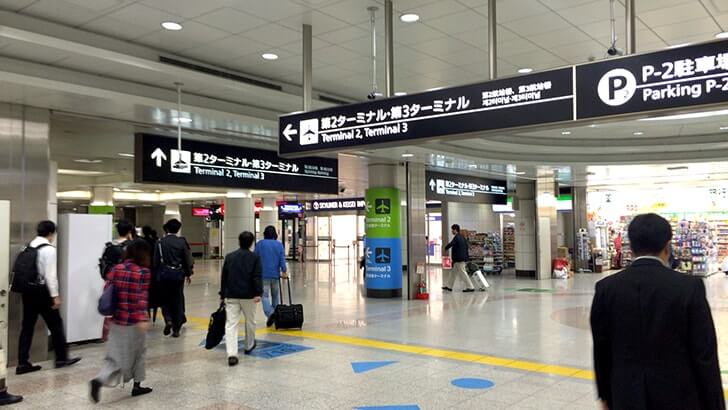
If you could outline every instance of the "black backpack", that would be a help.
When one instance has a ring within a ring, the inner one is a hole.
[[[32,247],[28,245],[23,249],[17,257],[14,263],[12,273],[11,291],[18,293],[23,293],[39,289],[43,287],[41,283],[41,276],[37,265],[39,250],[46,246],[50,246],[50,244],[42,244],[36,247]]]
[[[105,244],[105,248],[99,261],[99,268],[102,279],[106,280],[106,275],[115,266],[121,263],[124,250],[127,242],[116,244],[109,242]]]

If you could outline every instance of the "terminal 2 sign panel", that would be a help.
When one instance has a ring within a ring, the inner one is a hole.
[[[338,161],[334,159],[315,157],[292,159],[280,158],[275,152],[185,139],[182,143],[182,150],[177,150],[177,139],[141,133],[135,136],[135,182],[160,183],[242,189],[258,189],[280,191],[338,194]]]
[[[281,116],[279,120],[279,154],[292,157],[318,152],[324,152],[369,145],[408,145],[424,139],[477,132],[640,113],[728,102],[728,40],[724,40],[646,54],[630,56],[474,84],[430,91],[422,93]]]
[[[505,205],[507,202],[507,185],[505,181],[500,181],[465,175],[452,174],[430,171],[426,171],[427,190],[426,195],[426,200],[435,200],[445,202],[464,202],[484,204],[496,204]]]

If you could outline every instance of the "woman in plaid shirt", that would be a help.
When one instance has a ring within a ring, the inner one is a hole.
[[[96,403],[99,403],[101,386],[114,387],[121,381],[135,380],[131,396],[138,396],[150,393],[153,389],[140,386],[145,377],[146,332],[150,326],[147,312],[148,294],[151,277],[149,268],[151,264],[151,249],[149,244],[141,239],[136,239],[126,247],[123,263],[115,266],[109,273],[109,279],[114,288],[114,301],[116,305],[109,334],[106,356],[103,367],[96,377],[91,382],[91,400]]]

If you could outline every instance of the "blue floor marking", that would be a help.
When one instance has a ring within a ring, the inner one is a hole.
[[[261,340],[256,340],[256,349],[249,356],[267,359],[271,359],[291,354],[313,349],[311,347],[292,344],[287,343],[273,342]],[[242,355],[245,349],[245,338],[238,338],[238,349],[240,354]],[[225,351],[226,349],[224,338],[223,341],[213,350]],[[199,346],[205,346],[205,340],[203,339]]]
[[[380,368],[386,366],[396,363],[396,361],[375,361],[371,362],[351,362],[352,370],[357,374],[362,373]]]
[[[489,380],[476,378],[461,378],[452,380],[451,384],[457,387],[465,389],[486,389],[490,388],[494,386],[493,382]]]
[[[417,405],[391,405],[387,406],[378,406],[356,407],[353,409],[357,410],[420,410],[420,407]]]

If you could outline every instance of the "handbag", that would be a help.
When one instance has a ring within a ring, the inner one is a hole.
[[[303,305],[299,304],[293,304],[290,282],[290,278],[285,278],[288,286],[288,299],[289,303],[288,305],[282,304],[282,303],[276,306],[273,314],[275,318],[274,322],[276,329],[301,329],[303,325],[304,319]],[[282,292],[282,279],[279,279],[280,292],[282,296]]]
[[[103,293],[99,299],[97,309],[100,314],[104,316],[113,316],[115,312],[117,303],[116,296],[115,287],[113,283],[113,275],[106,283],[104,287]]]
[[[205,342],[205,347],[207,350],[211,350],[220,344],[225,334],[226,316],[225,303],[221,302],[220,306],[217,311],[216,311],[211,314],[208,326],[208,330]]]
[[[161,262],[159,270],[159,280],[164,281],[184,281],[185,274],[181,266],[175,267],[169,266],[165,263],[162,248],[161,241],[159,241],[158,244],[160,259]]]

